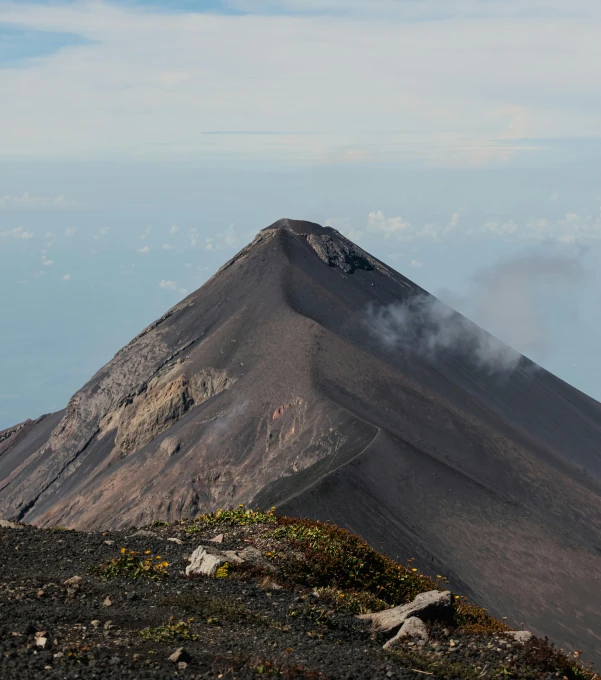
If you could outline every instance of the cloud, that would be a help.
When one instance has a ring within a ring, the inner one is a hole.
[[[20,240],[28,240],[34,237],[34,232],[28,231],[21,226],[12,229],[0,232],[0,238]]]
[[[158,287],[170,291],[177,291],[181,295],[187,294],[188,290],[184,287],[177,288],[177,282],[170,280],[164,280],[164,279],[159,282]]]
[[[175,246],[168,244],[163,244],[162,247],[165,250],[170,250],[175,248]]]
[[[24,29],[80,34],[87,43],[32,60],[25,68],[0,70],[4,126],[12,131],[0,150],[5,158],[79,156],[84,148],[87,157],[196,158],[272,158],[310,162],[362,162],[366,159],[420,162],[439,166],[502,164],[547,153],[548,140],[567,140],[575,134],[598,139],[601,95],[589,84],[597,81],[601,52],[597,23],[589,19],[601,13],[595,2],[579,0],[561,8],[559,2],[477,2],[473,0],[451,0],[447,3],[387,0],[337,2],[333,0],[271,3],[248,1],[252,14],[230,16],[113,2],[19,2],[0,4],[0,23]],[[154,49],[160,35],[161,55]],[[337,106],[323,106],[324,101],[335,101]]]
[[[138,237],[141,239],[146,239],[149,234],[151,233],[152,229],[152,227],[147,227],[143,233]]]
[[[245,236],[240,235],[237,231],[235,226],[232,222],[227,228],[216,233],[215,236],[206,238],[204,244],[203,248],[208,251],[220,250],[226,248],[232,249],[241,246],[245,239]]]
[[[72,276],[70,274],[66,274],[61,277],[61,280],[66,281],[68,281],[72,279]]]
[[[147,245],[143,247],[136,250],[136,252],[140,253],[145,254],[149,253],[151,249]]]
[[[43,258],[42,256],[42,265],[45,266],[50,266],[54,265],[54,261],[50,259],[46,259],[45,255]]]
[[[163,289],[174,291],[178,288],[176,282],[169,280],[161,280],[157,286]]]
[[[64,235],[66,236],[64,237],[69,237],[75,234],[77,230],[76,227],[70,227],[66,229]]]
[[[21,195],[5,195],[0,197],[0,208],[20,209],[37,208],[69,208],[76,205],[74,202],[67,200],[63,195],[52,198],[32,195],[26,192]]]
[[[508,241],[516,241],[525,240],[563,244],[572,244],[601,239],[601,206],[598,215],[593,214],[567,213],[560,219],[552,220],[543,217],[516,223],[513,219],[489,219],[480,226],[462,228],[459,212],[454,213],[447,225],[430,222],[422,226],[411,224],[401,217],[387,217],[381,210],[369,213],[365,232],[358,231],[357,234],[367,233],[380,235],[387,239],[402,241],[424,240],[436,242],[442,242],[452,237],[478,235],[498,238]],[[351,239],[350,230],[342,223],[342,230]]]
[[[411,225],[401,217],[386,218],[382,211],[368,213],[367,231],[381,233],[388,239],[393,235],[402,236],[410,233]]]
[[[470,280],[468,293],[460,296],[441,291],[440,296],[498,338],[522,353],[544,356],[550,351],[553,341],[551,326],[554,317],[561,314],[563,319],[573,317],[573,299],[566,300],[566,293],[572,293],[586,279],[587,273],[581,260],[576,256],[540,250],[516,259],[502,260],[492,267],[477,274]]]
[[[97,240],[102,238],[109,232],[110,228],[108,227],[103,227],[94,235],[94,239]]]
[[[410,261],[409,265],[416,268],[420,268],[423,267],[423,263],[420,261],[416,259],[414,259]]]
[[[177,234],[179,231],[179,229],[175,224],[171,226],[169,230],[169,234],[173,236]]]
[[[404,303],[395,303],[380,307],[369,305],[364,322],[371,335],[389,350],[397,350],[421,356],[427,360],[434,362],[448,354],[466,357],[477,366],[491,373],[512,371],[520,362],[520,354],[491,335],[433,296],[418,294]]]
[[[188,230],[188,234],[190,245],[191,247],[195,247],[197,245],[198,241],[198,231],[193,228]]]

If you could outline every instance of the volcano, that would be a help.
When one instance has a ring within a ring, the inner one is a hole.
[[[276,506],[280,513],[332,521],[364,537],[371,545],[397,559],[412,557],[424,572],[447,575],[453,588],[517,626],[523,622],[534,633],[545,633],[565,647],[579,648],[599,663],[601,651],[601,405],[523,357],[516,355],[455,312],[435,316],[428,311],[436,301],[428,293],[330,228],[307,222],[283,219],[265,229],[200,288],[140,333],[72,397],[66,409],[0,432],[0,517],[45,527],[62,526],[90,531],[174,520],[238,504]]]

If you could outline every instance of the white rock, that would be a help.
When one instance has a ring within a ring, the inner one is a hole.
[[[526,631],[507,631],[502,634],[512,637],[516,642],[524,643],[530,640],[533,636],[532,632]]]
[[[199,546],[190,557],[190,562],[185,571],[186,575],[198,575],[213,576],[219,567],[230,560],[224,553],[218,552],[208,552],[204,546]]]
[[[175,537],[170,537],[166,540],[175,543],[178,545],[182,545],[183,543],[184,542],[180,539]]]
[[[418,594],[414,600],[410,603],[376,613],[358,615],[358,618],[368,620],[372,622],[372,631],[389,631],[400,627],[406,619],[414,615],[421,614],[428,615],[434,610],[444,610],[450,607],[452,602],[452,595],[450,591],[439,591],[435,590]]]
[[[214,537],[215,538],[210,539],[210,542],[221,543],[223,542],[224,536],[223,534],[220,534]]]
[[[426,625],[419,617],[410,617],[405,620],[396,636],[391,639],[383,645],[383,649],[391,649],[400,643],[403,638],[419,638],[418,644],[425,644],[428,640],[428,634]]]
[[[42,649],[45,649],[48,645],[48,638],[44,637],[36,637],[35,642],[36,646]]]

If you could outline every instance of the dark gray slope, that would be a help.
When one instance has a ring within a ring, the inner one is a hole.
[[[434,354],[421,352],[419,346],[384,346],[370,330],[368,308],[380,309],[428,294],[330,229],[306,222],[283,220],[266,229],[201,288],[138,336],[71,399],[66,411],[0,441],[0,515],[46,526],[63,525],[89,529],[176,518],[239,503],[256,502],[295,514],[330,520],[348,527],[396,558],[415,556],[425,570],[449,576],[454,584],[489,609],[601,660],[601,589],[601,405],[522,357],[512,371],[492,372],[476,363],[470,342],[460,342]],[[484,332],[463,321],[475,338]],[[3,451],[12,438],[19,443]]]

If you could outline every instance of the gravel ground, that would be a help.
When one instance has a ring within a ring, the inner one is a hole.
[[[430,642],[425,650],[409,640],[397,654],[389,655],[380,648],[390,635],[371,635],[368,624],[346,611],[334,608],[308,588],[286,582],[283,587],[264,575],[235,575],[225,578],[185,577],[186,556],[217,531],[213,528],[202,534],[189,535],[183,526],[157,527],[143,535],[131,535],[137,531],[90,533],[26,527],[16,529],[0,528],[0,675],[4,680],[34,678],[238,678],[281,677],[285,678],[378,679],[531,677],[549,679],[559,676],[548,670],[537,675],[502,673],[501,667],[514,667],[527,648],[500,636],[468,634],[439,622],[430,623]],[[157,581],[122,577],[108,581],[89,570],[120,556],[122,547],[169,562],[168,577]],[[226,531],[221,549],[241,550],[251,543],[247,529]],[[441,661],[441,674],[423,670],[425,655]],[[162,628],[160,641],[148,639],[147,628]],[[168,658],[181,647],[185,648],[180,661]]]

